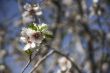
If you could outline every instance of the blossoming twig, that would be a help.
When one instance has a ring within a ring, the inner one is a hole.
[[[36,47],[40,47],[41,43],[48,38],[53,38],[50,36],[52,36],[50,32],[47,30],[48,28],[47,24],[43,23],[41,23],[40,18],[39,20],[39,24],[41,24],[41,25],[36,24],[35,25],[34,20],[33,23],[28,26],[27,28],[23,28],[21,32],[21,36],[20,40],[26,44],[23,49],[29,56],[30,54],[30,59],[27,64],[24,68],[22,72],[23,73],[30,64],[32,60],[36,57],[37,54],[38,56],[39,51],[40,50],[38,49],[35,50],[38,50],[37,52],[34,53],[36,53],[33,57],[32,59],[31,56]],[[37,5],[33,3],[34,4],[30,4],[26,3],[26,5],[24,5],[25,12],[24,12],[23,16],[27,18],[29,16],[33,18],[33,20],[37,17],[35,16],[41,16],[42,14],[41,7],[40,9],[39,4]],[[42,60],[43,60],[47,57],[53,52],[51,50],[49,53],[40,60],[39,60],[35,66],[35,67],[39,65]]]
[[[29,56],[29,60],[28,62],[24,68],[21,73],[24,73],[25,70],[26,70],[26,69],[34,59],[39,53],[40,47],[32,58],[32,55]],[[41,46],[40,46],[41,47]]]
[[[41,23],[39,19],[39,24],[40,24],[42,25],[38,25],[34,23],[33,23],[28,26],[28,28],[23,28],[21,33],[22,37],[21,36],[22,43],[23,41],[26,45],[25,44],[24,50],[27,54],[32,55],[33,52],[37,46],[40,46],[44,39],[45,40],[48,38],[52,38],[53,37],[51,33],[47,30],[48,28],[47,24]],[[52,49],[52,50],[47,53],[47,54],[37,61],[37,62],[30,72],[31,73],[36,69],[37,69],[40,64],[51,55],[51,54],[56,53],[62,56],[63,56],[71,62],[72,66],[73,67],[77,69],[78,73],[82,73],[78,66],[66,55],[55,49]],[[37,16],[42,15],[42,12],[39,6],[38,4],[38,6],[29,4],[26,4],[24,7],[24,8],[27,12],[28,15],[35,16],[36,15]],[[30,60],[29,61],[25,67],[22,72],[23,73],[28,66],[29,66],[31,62],[36,56],[39,52],[40,51],[36,52],[37,54],[36,53],[32,59],[30,55]]]

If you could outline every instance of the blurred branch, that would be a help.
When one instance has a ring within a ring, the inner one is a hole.
[[[25,73],[24,72],[26,69],[30,64],[32,60],[31,59],[31,55],[29,55],[29,60],[27,64],[24,68],[21,73]]]
[[[34,70],[37,69],[40,64],[48,57],[53,53],[54,53],[54,50],[52,50],[49,52],[43,57],[38,61],[29,73],[33,73]]]
[[[94,55],[93,45],[93,41],[96,37],[93,35],[92,35],[90,30],[88,26],[88,21],[86,16],[85,18],[85,12],[84,14],[85,10],[85,9],[83,5],[84,5],[85,0],[77,0],[77,1],[79,8],[81,19],[82,23],[81,23],[87,33],[89,37],[88,44],[87,43],[88,47],[88,51],[87,49],[88,53],[88,59],[90,60],[91,66],[91,71],[89,72],[94,73],[96,73],[96,66],[94,61],[94,57],[93,53]],[[86,4],[86,3],[85,2],[85,4]],[[86,13],[86,15],[87,15],[87,14]]]
[[[61,4],[61,0],[60,1],[58,0],[52,0],[52,3],[57,7],[57,11],[56,24],[57,24],[61,22],[62,10]]]
[[[18,2],[18,7],[21,15],[20,20],[21,18],[21,23],[19,24],[24,24],[23,21],[22,12],[23,14],[23,7],[25,6],[23,6],[25,2],[22,0],[17,0]]]
[[[67,56],[69,55],[66,55],[55,49],[53,49],[49,52],[43,57],[38,61],[29,73],[33,73],[35,69],[37,69],[40,64],[51,55],[54,53],[58,54],[65,57],[66,58],[71,62],[73,67],[77,69],[76,70],[79,72],[77,73],[82,73],[78,66]]]
[[[52,2],[56,7],[56,12],[57,10],[56,15],[57,13],[56,19],[55,26],[52,30],[53,34],[53,36],[57,36],[53,39],[52,46],[52,47],[56,48],[60,48],[62,46],[60,46],[63,38],[62,37],[63,33],[62,20],[62,16],[64,16],[63,8],[62,7],[62,2],[61,4],[62,0],[51,0]]]
[[[26,69],[35,58],[40,53],[40,50],[41,48],[38,49],[37,51],[34,51],[36,52],[35,55],[32,57],[32,55],[29,55],[29,60],[28,62],[24,68],[21,73],[24,73],[25,70],[26,70]],[[41,46],[40,46],[41,47]]]
[[[105,44],[106,40],[106,33],[103,29],[103,24],[102,24],[100,19],[102,15],[102,14],[105,10],[101,7],[100,2],[100,0],[95,7],[94,11],[96,14],[97,18],[97,22],[101,30],[101,37],[102,41],[101,42],[102,50],[105,49],[105,48],[106,42]],[[102,73],[103,73],[102,68],[103,64],[103,60],[102,57],[99,63],[99,72]],[[104,56],[106,54],[102,51],[102,56]]]

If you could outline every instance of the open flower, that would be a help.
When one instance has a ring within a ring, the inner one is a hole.
[[[58,61],[58,63],[60,67],[61,71],[65,71],[70,69],[72,67],[71,63],[67,58],[63,57],[61,57]]]
[[[27,49],[35,48],[35,47],[40,45],[40,44],[44,38],[41,32],[39,31],[32,30],[31,28],[23,28],[21,34],[20,40],[25,43],[26,43],[25,48],[24,46],[24,51],[29,50]]]
[[[44,39],[52,38],[52,34],[47,30],[48,28],[47,24],[43,23],[40,25],[38,25],[34,23],[31,24],[27,27],[29,28],[23,28],[21,32],[21,35],[20,40],[25,43],[26,43],[25,48],[24,46],[24,51],[29,50],[27,49],[35,48],[35,47],[40,45]]]
[[[24,24],[29,23],[34,21],[34,20],[33,16],[36,15],[34,16],[38,16],[42,15],[42,12],[40,7],[34,4],[33,5],[26,3],[24,6],[25,11],[24,11],[22,15],[22,19]]]
[[[30,15],[38,15],[36,16],[42,15],[42,11],[41,11],[40,7],[34,4],[32,5],[27,3],[24,5],[24,9],[28,12],[25,12]]]

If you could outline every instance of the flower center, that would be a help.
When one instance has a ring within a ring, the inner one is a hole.
[[[32,43],[32,40],[31,42],[30,37],[27,37],[28,41],[28,43]]]
[[[36,12],[36,11],[32,9],[29,11],[30,15],[34,15]]]
[[[40,32],[36,32],[36,33],[32,35],[35,39],[37,39],[41,37],[41,33]]]

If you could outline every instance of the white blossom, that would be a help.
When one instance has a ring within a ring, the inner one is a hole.
[[[32,30],[31,28],[23,28],[21,32],[21,35],[20,40],[25,43],[26,43],[25,48],[24,46],[24,50],[29,50],[27,49],[35,48],[35,47],[40,45],[40,44],[44,38],[41,32],[39,31]]]
[[[28,15],[36,15],[37,16],[42,15],[42,11],[41,11],[40,7],[34,4],[33,5],[26,3],[24,6],[24,8],[26,11]]]
[[[102,66],[102,70],[106,72],[107,70],[108,68],[109,70],[109,64],[108,63],[104,63]]]
[[[23,12],[22,16],[22,20],[24,24],[26,24],[34,21],[33,15],[34,17],[34,15],[38,16],[42,15],[42,12],[40,7],[34,4],[33,5],[26,3],[24,6],[25,11]]]
[[[93,3],[98,3],[99,0],[93,0]]]
[[[62,71],[64,71],[68,70],[72,67],[71,63],[67,58],[63,57],[61,57],[58,61],[58,63]]]

